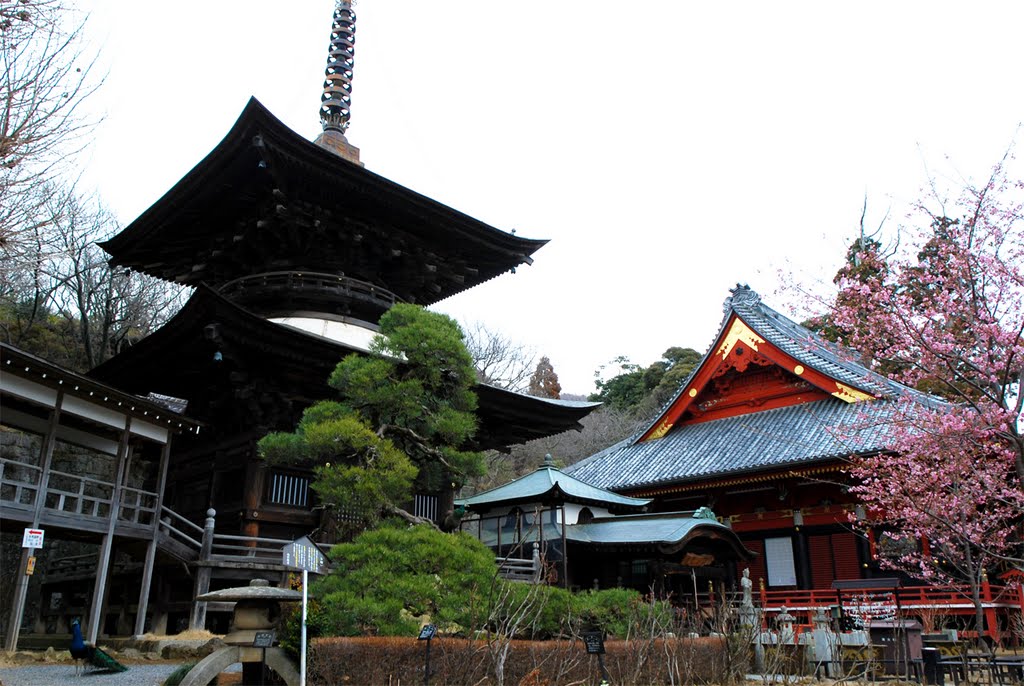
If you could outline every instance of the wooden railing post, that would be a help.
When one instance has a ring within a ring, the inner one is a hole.
[[[49,416],[47,429],[41,446],[40,459],[40,468],[33,505],[32,529],[39,527],[45,503],[52,463],[52,458],[58,427],[60,423],[64,395],[62,391],[57,394],[55,406]],[[5,646],[6,651],[16,651],[22,621],[30,577],[26,574],[29,558],[34,555],[34,549],[23,548],[13,585],[14,589],[12,597]],[[21,495],[19,490],[16,497]]]
[[[986,571],[982,569],[981,580],[981,595],[983,603],[987,605],[984,610],[986,629],[985,633],[994,640],[999,641],[999,635],[998,622],[996,608],[991,606],[993,599],[992,589]]]
[[[540,582],[542,575],[542,569],[540,555],[539,544],[534,541],[533,546],[532,556],[533,582],[535,583]]]
[[[190,630],[204,630],[205,626],[207,602],[197,601],[195,598],[208,592],[212,570],[208,563],[211,558],[215,525],[216,511],[212,508],[207,510],[207,516],[203,532],[202,545],[199,555],[195,579],[192,609],[189,626]]]
[[[759,577],[759,590],[762,612],[761,610],[762,624],[762,629],[766,630],[768,628],[767,623],[767,597],[764,577]]]
[[[108,511],[107,530],[101,542],[97,565],[97,572],[90,605],[86,641],[95,645],[103,627],[106,600],[108,596],[108,577],[121,501],[121,488],[125,479],[126,467],[132,451],[131,444],[131,434],[132,418],[128,417],[119,442],[116,475],[112,485]],[[81,483],[84,494],[84,478]]]

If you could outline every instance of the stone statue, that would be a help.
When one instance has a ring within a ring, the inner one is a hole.
[[[753,607],[752,598],[752,582],[750,579],[750,575],[749,568],[744,568],[742,572],[742,577],[740,581],[743,596],[742,599],[742,607]]]

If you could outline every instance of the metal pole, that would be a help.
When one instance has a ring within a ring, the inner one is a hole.
[[[599,666],[602,678],[601,686],[605,686],[610,685],[610,676],[607,671],[603,657],[603,653],[599,653],[598,656]]]
[[[302,607],[301,630],[300,667],[300,686],[306,686],[306,664],[307,642],[307,599],[308,577],[308,570],[302,569]]]
[[[430,658],[431,640],[427,638],[425,666],[424,682],[425,686],[429,686],[430,674]]]

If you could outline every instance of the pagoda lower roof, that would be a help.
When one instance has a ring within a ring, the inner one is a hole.
[[[144,394],[153,392],[188,400],[190,417],[202,404],[194,401],[210,392],[211,381],[224,365],[231,365],[235,375],[259,374],[278,391],[287,394],[296,407],[304,407],[316,401],[334,396],[336,392],[325,383],[328,377],[342,357],[352,353],[367,354],[363,349],[268,320],[236,305],[206,286],[200,286],[181,310],[160,329],[89,372],[90,377],[132,393]],[[479,427],[473,448],[498,449],[574,429],[581,429],[580,421],[600,404],[551,400],[477,384]],[[213,421],[211,417],[194,416],[198,420]]]
[[[112,264],[191,286],[203,283],[217,289],[233,280],[266,272],[303,271],[349,276],[385,289],[408,302],[429,305],[524,264],[547,241],[523,238],[500,230],[402,186],[349,161],[293,132],[253,97],[223,140],[171,189],[125,229],[101,245],[112,257]]]

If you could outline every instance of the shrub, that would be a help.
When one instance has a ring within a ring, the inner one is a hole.
[[[672,605],[667,601],[645,599],[637,590],[616,588],[611,589],[578,593],[573,596],[573,614],[579,618],[580,625],[583,630],[603,630],[612,637],[623,639],[634,637],[640,631],[645,634],[650,634],[649,628],[653,625],[659,630],[654,633],[661,633],[672,630],[674,619]]]
[[[348,684],[370,686],[400,683],[422,683],[426,643],[412,638],[370,637],[317,639],[312,644],[308,667],[309,684]],[[721,671],[724,640],[715,638],[677,639],[649,641],[606,641],[605,662],[613,683],[671,684],[725,683],[727,676]],[[516,640],[504,665],[505,684],[540,683],[552,686],[600,682],[600,674],[596,658],[586,654],[582,642],[573,640],[533,641]],[[431,684],[438,686],[473,684],[487,686],[498,683],[491,669],[485,641],[454,638],[441,638],[431,641]]]
[[[435,623],[442,632],[459,633],[477,624],[489,589],[496,574],[494,554],[468,534],[446,534],[427,526],[403,527],[386,525],[359,535],[353,542],[335,546],[330,553],[334,566],[331,574],[312,585],[311,592],[317,598],[306,623],[311,634],[323,636],[388,635],[410,636],[417,631],[423,618]]]

